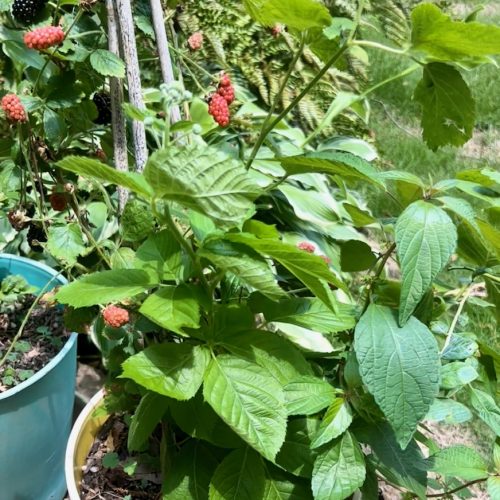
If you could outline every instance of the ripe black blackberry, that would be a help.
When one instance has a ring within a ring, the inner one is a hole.
[[[108,93],[102,92],[96,92],[93,97],[93,101],[98,111],[98,117],[94,121],[94,123],[104,125],[111,123],[111,99]]]
[[[28,24],[32,23],[40,12],[44,7],[46,3],[46,0],[14,0],[12,7],[12,14],[15,19],[19,22],[23,23]]]

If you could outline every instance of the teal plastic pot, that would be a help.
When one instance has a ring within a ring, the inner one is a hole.
[[[73,333],[59,353],[42,369],[30,378],[15,387],[0,394],[0,500],[61,500],[65,493],[64,458],[66,445],[71,426],[76,374],[76,346],[77,334]],[[62,276],[54,277],[58,274],[50,267],[28,259],[4,254],[0,254],[0,280],[11,274],[21,275],[32,285],[41,289],[53,280],[49,288],[67,282]]]

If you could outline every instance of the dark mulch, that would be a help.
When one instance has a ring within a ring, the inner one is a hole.
[[[134,458],[130,457],[127,450],[127,437],[128,429],[121,416],[111,416],[106,422],[96,439],[88,455],[82,480],[80,496],[82,500],[110,500],[128,498],[132,500],[156,500],[161,498],[161,479],[160,474],[141,464],[137,466],[132,476],[123,470],[127,463],[133,462]],[[105,465],[110,455],[114,455],[114,463]]]
[[[0,393],[5,391],[16,385],[41,369],[61,350],[69,335],[63,324],[63,311],[49,302],[41,302],[32,311],[21,336],[15,345],[6,361],[0,369]],[[0,358],[1,360],[9,348],[25,316],[35,300],[35,296],[29,295],[24,297],[22,302],[11,308],[6,312],[0,313]]]

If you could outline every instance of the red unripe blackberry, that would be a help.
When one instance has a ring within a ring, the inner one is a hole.
[[[209,106],[209,114],[213,116],[214,120],[222,127],[227,127],[230,122],[230,117],[228,104],[224,97],[223,97],[217,93],[212,95],[210,99]]]
[[[222,73],[220,77],[219,84],[219,86],[226,87],[232,86],[231,85],[231,81],[230,77],[226,73]]]
[[[16,21],[23,23],[28,24],[32,23],[44,7],[47,1],[43,0],[14,0],[12,7],[12,15]]]
[[[94,121],[94,123],[104,125],[111,123],[112,114],[111,113],[111,100],[110,95],[104,92],[96,92],[92,99],[97,109],[98,113],[98,117]]]
[[[50,204],[53,210],[58,211],[64,211],[67,207],[67,199],[65,193],[59,193],[55,192],[57,193],[52,193],[49,198]]]
[[[202,48],[204,38],[202,33],[200,32],[195,32],[188,38],[187,43],[191,50],[198,50]]]
[[[24,107],[21,102],[18,96],[14,94],[7,94],[1,98],[1,106],[5,114],[9,121],[14,122],[27,122],[27,116]]]
[[[314,253],[315,249],[316,249],[315,245],[309,242],[305,241],[302,241],[297,244],[297,248],[304,251],[308,253]]]
[[[217,93],[223,97],[229,105],[230,104],[234,101],[235,97],[234,89],[231,85],[229,86],[219,86]]]
[[[60,26],[46,26],[44,27],[37,28],[30,32],[24,33],[24,43],[29,48],[39,50],[43,50],[61,44],[64,40],[65,36],[64,32]]]
[[[127,310],[117,306],[109,305],[102,311],[102,315],[105,325],[115,328],[119,328],[129,322],[129,313]]]
[[[331,259],[325,255],[320,255],[319,257],[328,265],[332,264],[331,263]]]

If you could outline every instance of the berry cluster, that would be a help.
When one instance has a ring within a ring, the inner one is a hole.
[[[46,4],[46,0],[14,0],[12,7],[12,16],[19,22],[28,24],[33,22],[37,16],[41,11]]]
[[[65,37],[64,32],[60,26],[47,26],[38,28],[24,34],[24,43],[29,48],[39,50],[43,50],[53,46],[56,46],[62,43]]]
[[[209,104],[209,108],[208,112],[221,127],[225,127],[229,125],[230,121],[230,116],[229,107],[227,102],[224,97],[216,93],[210,98]]]
[[[27,116],[24,108],[18,96],[14,94],[7,94],[1,98],[1,106],[7,117],[11,122],[27,122]]]
[[[111,100],[110,95],[104,92],[96,92],[92,98],[98,112],[98,116],[93,122],[97,124],[104,125],[111,123],[112,116],[111,107]]]
[[[200,32],[195,32],[188,38],[187,42],[190,49],[194,51],[202,48],[204,38],[202,33]]]
[[[109,305],[102,311],[102,315],[105,325],[115,328],[119,328],[129,322],[129,313],[127,310],[117,306]]]
[[[214,118],[217,123],[222,127],[228,126],[230,122],[230,116],[229,105],[234,101],[235,97],[234,88],[229,76],[222,72],[216,92],[211,97],[209,103],[209,112]]]

